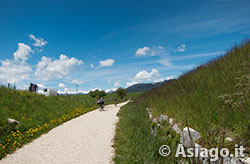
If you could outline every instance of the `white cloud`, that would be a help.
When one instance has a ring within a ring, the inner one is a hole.
[[[31,67],[27,64],[28,63],[13,60],[13,61],[6,59],[8,60],[2,61],[0,61],[2,66],[0,68],[0,81],[3,83],[8,83],[15,84],[21,81],[26,80],[30,78],[30,74],[32,71]]]
[[[38,89],[45,88],[45,85],[41,84],[37,84],[37,86],[40,88]]]
[[[121,81],[119,80],[114,83],[114,87],[116,87],[116,88],[120,86],[121,86]]]
[[[146,55],[149,50],[150,52],[150,47],[145,47],[137,49],[136,53],[134,54],[139,55]]]
[[[20,60],[25,61],[27,60],[30,53],[33,53],[33,51],[30,46],[27,45],[23,43],[18,43],[18,47],[17,51],[13,54],[15,60],[17,60],[22,59]]]
[[[87,94],[91,91],[97,90],[95,89],[102,90],[100,88],[96,88],[89,90],[78,90],[78,92],[75,91],[77,90],[73,87],[71,88],[64,88],[63,92],[62,90],[59,90],[58,93],[61,94],[67,94],[65,93],[72,94],[77,94],[82,93],[83,94]]]
[[[64,93],[72,92],[76,92],[77,91],[73,88],[64,88]]]
[[[92,68],[95,68],[94,64],[90,64],[91,69]]]
[[[76,84],[80,85],[78,84],[83,84],[83,81],[82,80],[75,79],[71,82],[73,83]]]
[[[133,79],[132,81],[128,82],[126,82],[126,87],[132,86],[132,85],[144,82],[147,82],[145,81],[150,82],[150,81],[153,82],[158,82],[163,80],[160,78],[160,74],[158,70],[156,69],[152,69],[152,71],[150,72],[144,71],[146,70],[139,71]]]
[[[165,80],[170,80],[176,78],[174,76],[171,76],[167,77],[165,79],[161,78],[155,79],[154,82],[156,83],[163,82]]]
[[[99,65],[100,63],[99,68],[104,67],[109,67],[113,65],[115,61],[112,59],[107,59],[103,61],[99,61]]]
[[[13,53],[13,60],[6,59],[8,60],[2,61],[0,60],[1,65],[0,68],[0,82],[3,83],[8,83],[15,84],[20,82],[21,81],[26,80],[30,78],[30,74],[32,71],[31,67],[26,63],[26,59],[27,60],[30,53],[33,53],[32,49],[27,45],[23,43],[18,43],[18,47],[17,51]]]
[[[194,68],[196,65],[193,64],[189,65],[179,65],[175,64],[175,61],[180,61],[188,59],[198,58],[207,57],[212,57],[219,56],[225,52],[211,52],[209,53],[204,53],[185,56],[172,56],[168,55],[162,56],[161,57],[158,61],[158,63],[159,63],[167,67],[169,68],[167,69],[185,69],[185,70]]]
[[[118,89],[116,88],[113,88],[109,89],[105,89],[106,94],[107,93],[112,92],[114,92]]]
[[[63,92],[62,90],[59,90],[58,93],[61,94],[67,94],[65,93],[70,94],[80,94],[78,93],[82,94],[86,94],[90,91],[80,90],[79,89],[77,93],[75,89],[75,88],[64,88]]]
[[[178,65],[173,63],[173,61],[177,60],[179,59],[176,59],[168,57],[163,57],[165,58],[159,58],[161,59],[157,62],[167,67],[169,71],[170,70],[182,69],[187,70],[191,69],[195,67],[195,65]]]
[[[144,73],[144,70],[137,73],[138,77],[139,76],[144,78],[139,78],[139,79],[134,78],[132,81],[126,82],[126,88],[136,84],[141,83],[146,81],[150,81],[155,83],[162,82],[165,80],[170,80],[175,78],[174,76],[170,76],[165,78],[165,79],[160,77],[160,75],[158,71],[159,70],[154,69],[153,68],[151,72],[149,72],[145,71]],[[150,78],[151,76],[151,80]],[[150,74],[152,75],[149,75]]]
[[[32,44],[36,47],[41,47],[45,46],[48,42],[46,41],[42,38],[37,38],[32,34],[28,35],[30,38],[31,39],[35,42]]]
[[[111,83],[113,81],[109,80],[108,79],[107,83]]]
[[[156,79],[152,82],[156,83],[163,82],[165,80],[163,78],[159,78],[157,79]]]
[[[158,46],[158,48],[163,50],[165,48],[162,46]]]
[[[185,52],[186,48],[186,45],[184,44],[182,44],[178,46],[176,50],[178,52]]]
[[[155,51],[153,50],[149,47],[144,47],[142,48],[138,48],[136,51],[135,56],[147,56],[145,55],[154,56],[155,55]]]
[[[170,76],[165,78],[167,79],[166,80],[176,79],[175,78],[174,76]]]
[[[60,88],[65,88],[65,84],[61,83],[59,83],[58,86]]]
[[[169,68],[173,68],[174,67],[171,61],[170,57],[166,56],[168,57],[164,57],[160,58],[160,60],[158,62],[163,65]]]
[[[53,61],[51,58],[43,56],[40,62],[38,62],[36,70],[34,74],[42,80],[56,79],[60,79],[68,77],[70,73],[74,68],[76,66],[83,64],[83,61],[77,59],[73,57],[71,58],[69,58],[65,55],[61,54],[59,59]]]
[[[139,82],[146,81],[150,81],[155,78],[159,78],[160,76],[159,71],[156,69],[152,69],[152,71],[150,72],[144,71],[146,70],[139,71],[136,75],[134,79]]]
[[[133,81],[129,82],[126,82],[126,88],[136,84],[139,82]]]
[[[198,58],[207,57],[219,56],[223,54],[225,54],[225,52],[220,52],[221,51],[217,52],[213,52],[205,53],[196,54],[185,56],[176,56],[170,60],[174,61],[178,61],[188,59]]]

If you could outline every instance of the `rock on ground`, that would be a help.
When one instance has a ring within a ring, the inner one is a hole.
[[[184,128],[181,134],[181,136],[180,143],[184,145],[186,147],[191,147],[191,143],[189,134],[187,126],[186,128]],[[195,130],[191,128],[189,128],[190,132],[191,135],[194,142],[198,140],[198,138],[199,140],[201,136],[200,133]]]

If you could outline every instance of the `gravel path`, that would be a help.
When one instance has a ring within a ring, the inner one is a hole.
[[[60,126],[56,127],[46,134],[42,135],[37,139],[30,143],[24,146],[0,161],[0,164],[68,164],[86,164],[106,164],[111,163],[112,158],[113,154],[112,142],[115,132],[115,124],[118,119],[116,115],[121,106],[127,103],[121,103],[116,107],[113,105],[106,106],[105,109],[107,111],[100,112],[99,110],[95,110],[85,114],[79,117],[69,121]]]

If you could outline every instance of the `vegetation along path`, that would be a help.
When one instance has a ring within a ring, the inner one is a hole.
[[[90,164],[110,163],[113,157],[112,140],[114,136],[115,132],[115,124],[118,118],[116,115],[121,106],[127,103],[122,103],[117,105],[117,108],[113,105],[109,105],[105,107],[105,111],[101,112],[99,110],[95,110],[65,123],[64,124],[53,129],[49,132],[23,147],[12,154],[10,154],[5,158],[0,161],[0,164],[27,163],[42,163],[46,164],[51,163],[83,163]]]

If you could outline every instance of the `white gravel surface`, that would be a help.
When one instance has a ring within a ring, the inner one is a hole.
[[[32,142],[24,146],[0,161],[0,164],[86,164],[106,164],[111,163],[113,155],[112,140],[114,136],[115,132],[115,124],[119,118],[116,115],[121,106],[127,103],[121,103],[116,107],[113,105],[105,106],[106,111],[100,112],[99,110],[95,110],[85,114],[79,117],[69,121],[53,129],[49,132],[41,136]]]

